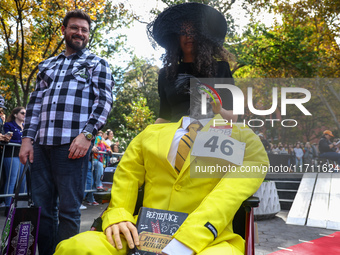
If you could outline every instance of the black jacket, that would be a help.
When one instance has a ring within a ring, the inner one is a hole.
[[[325,136],[322,136],[319,142],[319,151],[321,155],[321,153],[330,152],[334,152],[335,150],[334,148],[330,148],[329,145],[333,143],[332,142],[326,139]]]

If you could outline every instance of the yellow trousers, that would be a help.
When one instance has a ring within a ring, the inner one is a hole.
[[[123,237],[122,239],[123,249],[119,250],[115,248],[108,242],[106,237],[103,232],[92,231],[88,231],[79,234],[69,239],[63,241],[59,243],[56,249],[55,255],[96,255],[94,254],[103,255],[126,255],[128,251],[127,243]],[[227,242],[222,242],[212,246],[208,247],[201,252],[196,255],[242,255],[242,252],[237,249],[233,246]]]

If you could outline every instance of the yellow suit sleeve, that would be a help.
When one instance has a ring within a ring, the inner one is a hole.
[[[125,153],[115,172],[111,193],[111,198],[109,206],[102,216],[103,222],[102,227],[104,231],[109,226],[116,223],[124,221],[129,221],[135,223],[133,215],[135,208],[139,188],[144,182],[145,169],[144,167],[142,146],[143,132],[133,139]]]

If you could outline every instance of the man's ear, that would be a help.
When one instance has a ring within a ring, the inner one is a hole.
[[[62,24],[61,31],[63,35],[65,35],[65,31],[66,27],[63,25]]]

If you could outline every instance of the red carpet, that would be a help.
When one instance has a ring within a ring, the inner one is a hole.
[[[327,255],[336,255],[340,254],[340,232],[336,232],[332,234],[330,234],[330,235],[313,240],[292,246],[287,248],[288,247],[282,247],[288,249],[290,250],[282,250],[271,253],[269,254],[272,255]]]

